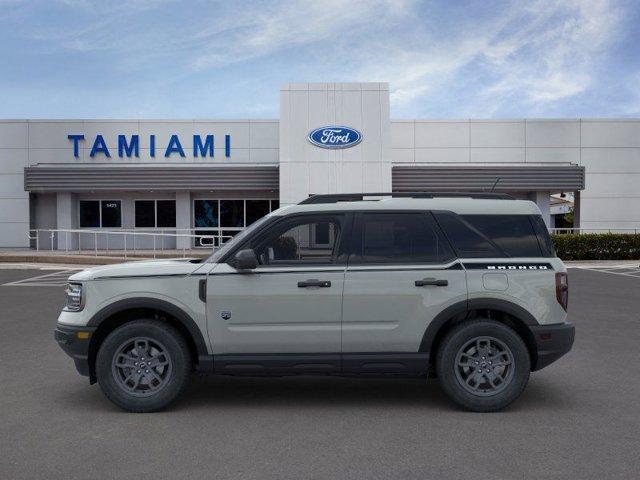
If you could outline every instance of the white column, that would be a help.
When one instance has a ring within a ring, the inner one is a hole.
[[[280,206],[298,203],[310,194],[360,192],[391,192],[391,156],[390,139],[389,88],[387,83],[292,83],[283,86],[281,90],[279,143],[280,169]],[[362,135],[362,141],[353,147],[333,150],[315,146],[308,141],[308,135],[313,129],[333,125],[345,126],[358,130]]]
[[[178,234],[186,234],[190,233],[191,223],[191,197],[190,192],[176,192],[176,229]],[[176,248],[181,249],[185,248],[189,250],[192,246],[192,239],[188,237],[177,237],[176,242]]]
[[[550,191],[537,191],[530,194],[530,199],[536,203],[542,213],[542,217],[548,227],[550,227],[551,222],[550,211]]]
[[[56,194],[56,229],[78,229],[78,207],[75,194],[67,192],[61,192]],[[57,250],[78,249],[78,234],[57,232]]]

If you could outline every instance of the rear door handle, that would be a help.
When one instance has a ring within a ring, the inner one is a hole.
[[[432,286],[448,286],[448,280],[444,279],[427,278],[423,278],[425,279],[415,281],[415,287]]]
[[[331,281],[312,279],[308,279],[310,280],[303,281],[299,281],[297,285],[300,288],[313,287],[317,287],[326,288],[331,287]]]

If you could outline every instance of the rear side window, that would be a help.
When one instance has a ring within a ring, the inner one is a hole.
[[[454,258],[453,253],[445,238],[440,234],[430,214],[422,213],[367,213],[360,215],[356,228],[356,238],[353,262],[358,263],[386,264],[441,263]]]
[[[466,215],[460,216],[453,214],[438,214],[438,220],[461,257],[473,258],[488,257],[536,257],[547,256],[541,247],[531,218],[527,215]]]

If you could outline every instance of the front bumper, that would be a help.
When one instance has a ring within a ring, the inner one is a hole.
[[[62,349],[74,360],[75,366],[79,374],[86,376],[90,375],[89,361],[88,357],[90,341],[95,331],[95,327],[78,327],[58,324],[54,332],[54,338]]]
[[[530,327],[535,341],[537,352],[537,360],[534,366],[533,371],[539,370],[547,366],[561,357],[571,350],[575,336],[575,328],[573,324],[569,323],[560,323],[562,324],[543,325]]]

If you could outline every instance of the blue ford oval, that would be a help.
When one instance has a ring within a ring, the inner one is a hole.
[[[358,130],[343,126],[324,126],[311,131],[308,136],[309,141],[313,144],[319,147],[332,149],[349,148],[361,142],[362,136]]]

